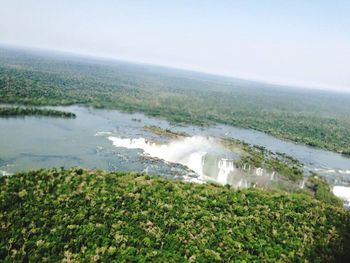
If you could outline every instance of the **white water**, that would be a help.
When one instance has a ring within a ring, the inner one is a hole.
[[[256,169],[256,175],[259,176],[263,176],[263,168],[260,168],[260,167]]]
[[[302,190],[305,186],[306,181],[307,183],[307,178],[304,178],[301,182],[299,186]]]
[[[246,178],[240,179],[240,170],[235,168],[234,159],[227,158],[227,156],[220,149],[224,149],[222,145],[213,137],[195,136],[175,140],[165,143],[156,143],[152,141],[149,141],[144,138],[124,138],[112,136],[107,137],[115,147],[121,147],[131,149],[141,149],[144,155],[160,159],[170,163],[176,163],[184,165],[194,172],[199,176],[196,180],[203,181],[214,181],[221,184],[230,184],[238,188],[245,188],[250,186]],[[265,182],[263,180],[275,180],[275,173],[270,174],[266,174],[263,168],[257,168],[253,171],[253,175],[260,178],[260,184]]]
[[[334,195],[335,195],[341,199],[349,203],[350,205],[350,187],[344,186],[335,186],[334,185],[333,190]]]
[[[222,184],[226,184],[234,182],[234,186],[238,188],[244,188],[249,187],[248,181],[244,178],[242,178],[237,181],[238,178],[235,179],[235,170],[234,160],[225,158],[222,155],[216,156],[217,168],[208,170],[208,165],[212,159],[213,155],[209,154],[215,149],[222,147],[216,140],[215,138],[210,137],[198,136],[188,137],[171,141],[166,143],[157,143],[149,141],[144,138],[126,138],[114,137],[104,133],[100,133],[96,135],[107,135],[109,140],[112,142],[115,147],[121,147],[131,149],[141,149],[144,155],[161,159],[167,162],[181,164],[187,167],[196,173],[199,177],[195,179],[189,177],[189,181],[195,181],[199,182],[208,181],[215,181]],[[350,187],[340,186],[333,186],[333,192],[334,194],[348,203],[350,203]],[[256,168],[253,172],[255,176],[259,177],[268,176],[268,180],[275,180],[275,172],[266,175],[264,169],[260,168]],[[302,189],[305,184],[305,180],[303,180],[300,185]],[[348,174],[346,169],[343,173]]]
[[[177,163],[184,165],[198,174],[202,179],[205,175],[203,171],[204,162],[204,158],[207,153],[210,149],[214,147],[218,147],[218,145],[213,138],[200,136],[189,137],[182,139],[170,142],[166,144],[159,144],[145,140],[144,138],[140,138],[134,139],[109,136],[108,139],[112,142],[114,146],[118,147],[122,147],[132,149],[142,149],[146,155],[164,160],[168,162]]]
[[[219,160],[218,165],[219,171],[218,175],[217,180],[219,183],[225,184],[227,183],[229,174],[235,170],[234,164],[232,160],[224,159],[224,158]]]
[[[240,179],[237,184],[236,187],[239,188],[248,188],[249,186],[248,182],[246,182],[248,181],[244,179]]]
[[[204,161],[205,155],[208,153],[204,152],[194,152],[189,155],[189,160],[186,164],[182,163],[185,165],[202,177],[204,176],[203,168],[204,166]]]
[[[105,132],[102,131],[98,132],[93,136],[103,136],[110,135],[113,133],[109,132]]]
[[[142,149],[145,155],[158,158],[168,162],[181,164],[187,167],[196,173],[200,177],[197,179],[204,181],[210,180],[211,181],[215,181],[222,184],[228,184],[228,179],[230,174],[235,171],[234,160],[217,156],[217,170],[205,170],[205,163],[208,156],[208,152],[214,149],[223,149],[221,145],[217,143],[216,139],[210,137],[198,136],[188,137],[161,144],[149,141],[143,138],[138,138],[134,139],[109,136],[108,139],[112,142],[114,146],[132,149]]]
[[[335,173],[347,175],[348,174],[350,174],[350,170],[348,169],[328,169],[317,168],[313,169],[315,172],[322,173],[335,174]]]

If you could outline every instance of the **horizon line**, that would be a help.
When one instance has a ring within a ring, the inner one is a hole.
[[[319,91],[325,91],[337,93],[343,93],[350,94],[350,87],[345,87],[335,86],[335,88],[330,88],[330,85],[318,84],[314,84],[309,82],[287,81],[268,80],[268,79],[261,77],[252,77],[254,76],[248,77],[249,74],[243,74],[239,76],[241,74],[236,74],[232,75],[221,73],[199,70],[191,68],[183,67],[178,67],[173,65],[153,63],[148,61],[143,61],[126,58],[115,57],[113,56],[101,55],[83,52],[79,52],[70,50],[33,46],[21,45],[9,43],[0,42],[0,47],[4,47],[11,48],[24,51],[30,51],[45,52],[53,54],[71,56],[100,61],[118,62],[122,62],[132,64],[150,66],[166,68],[176,70],[191,72],[199,74],[204,74],[213,76],[218,77],[247,81],[256,82],[267,85],[278,86],[283,88],[300,89]]]

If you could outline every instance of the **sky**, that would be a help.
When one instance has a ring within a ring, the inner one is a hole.
[[[64,51],[93,56],[168,66],[266,82],[336,90],[350,90],[350,0],[344,0],[178,0],[174,1],[154,0],[55,0],[0,0],[0,44]]]

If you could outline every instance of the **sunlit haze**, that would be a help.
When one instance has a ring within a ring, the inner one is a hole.
[[[343,89],[350,89],[350,1],[297,0],[279,1],[207,1],[203,0],[187,1],[157,1],[153,0],[141,1],[103,1],[79,0],[73,1],[63,0],[59,1],[37,0],[0,0],[0,44],[66,51],[94,56],[169,66],[249,79],[278,83],[336,90]]]

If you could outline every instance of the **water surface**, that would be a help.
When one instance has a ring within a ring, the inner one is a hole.
[[[260,132],[223,125],[219,125],[205,128],[194,126],[174,126],[163,120],[147,117],[142,114],[130,114],[112,110],[101,110],[79,106],[51,107],[55,109],[73,112],[77,115],[77,119],[67,119],[40,117],[33,117],[0,119],[0,174],[12,173],[25,170],[46,167],[62,167],[80,166],[94,169],[98,168],[111,171],[116,170],[128,170],[145,172],[178,178],[187,178],[210,177],[214,180],[223,183],[232,183],[234,179],[236,184],[246,186],[250,183],[242,174],[230,179],[228,175],[234,171],[233,161],[239,157],[236,153],[226,151],[214,141],[213,137],[236,138],[252,144],[261,145],[274,152],[283,152],[294,157],[304,164],[306,170],[315,171],[325,177],[332,185],[343,186],[350,186],[350,159],[338,154],[278,139]],[[154,125],[173,130],[185,132],[193,136],[189,138],[176,141],[172,141],[143,130],[144,125]],[[273,179],[273,175],[260,170],[254,170],[251,175]]]

